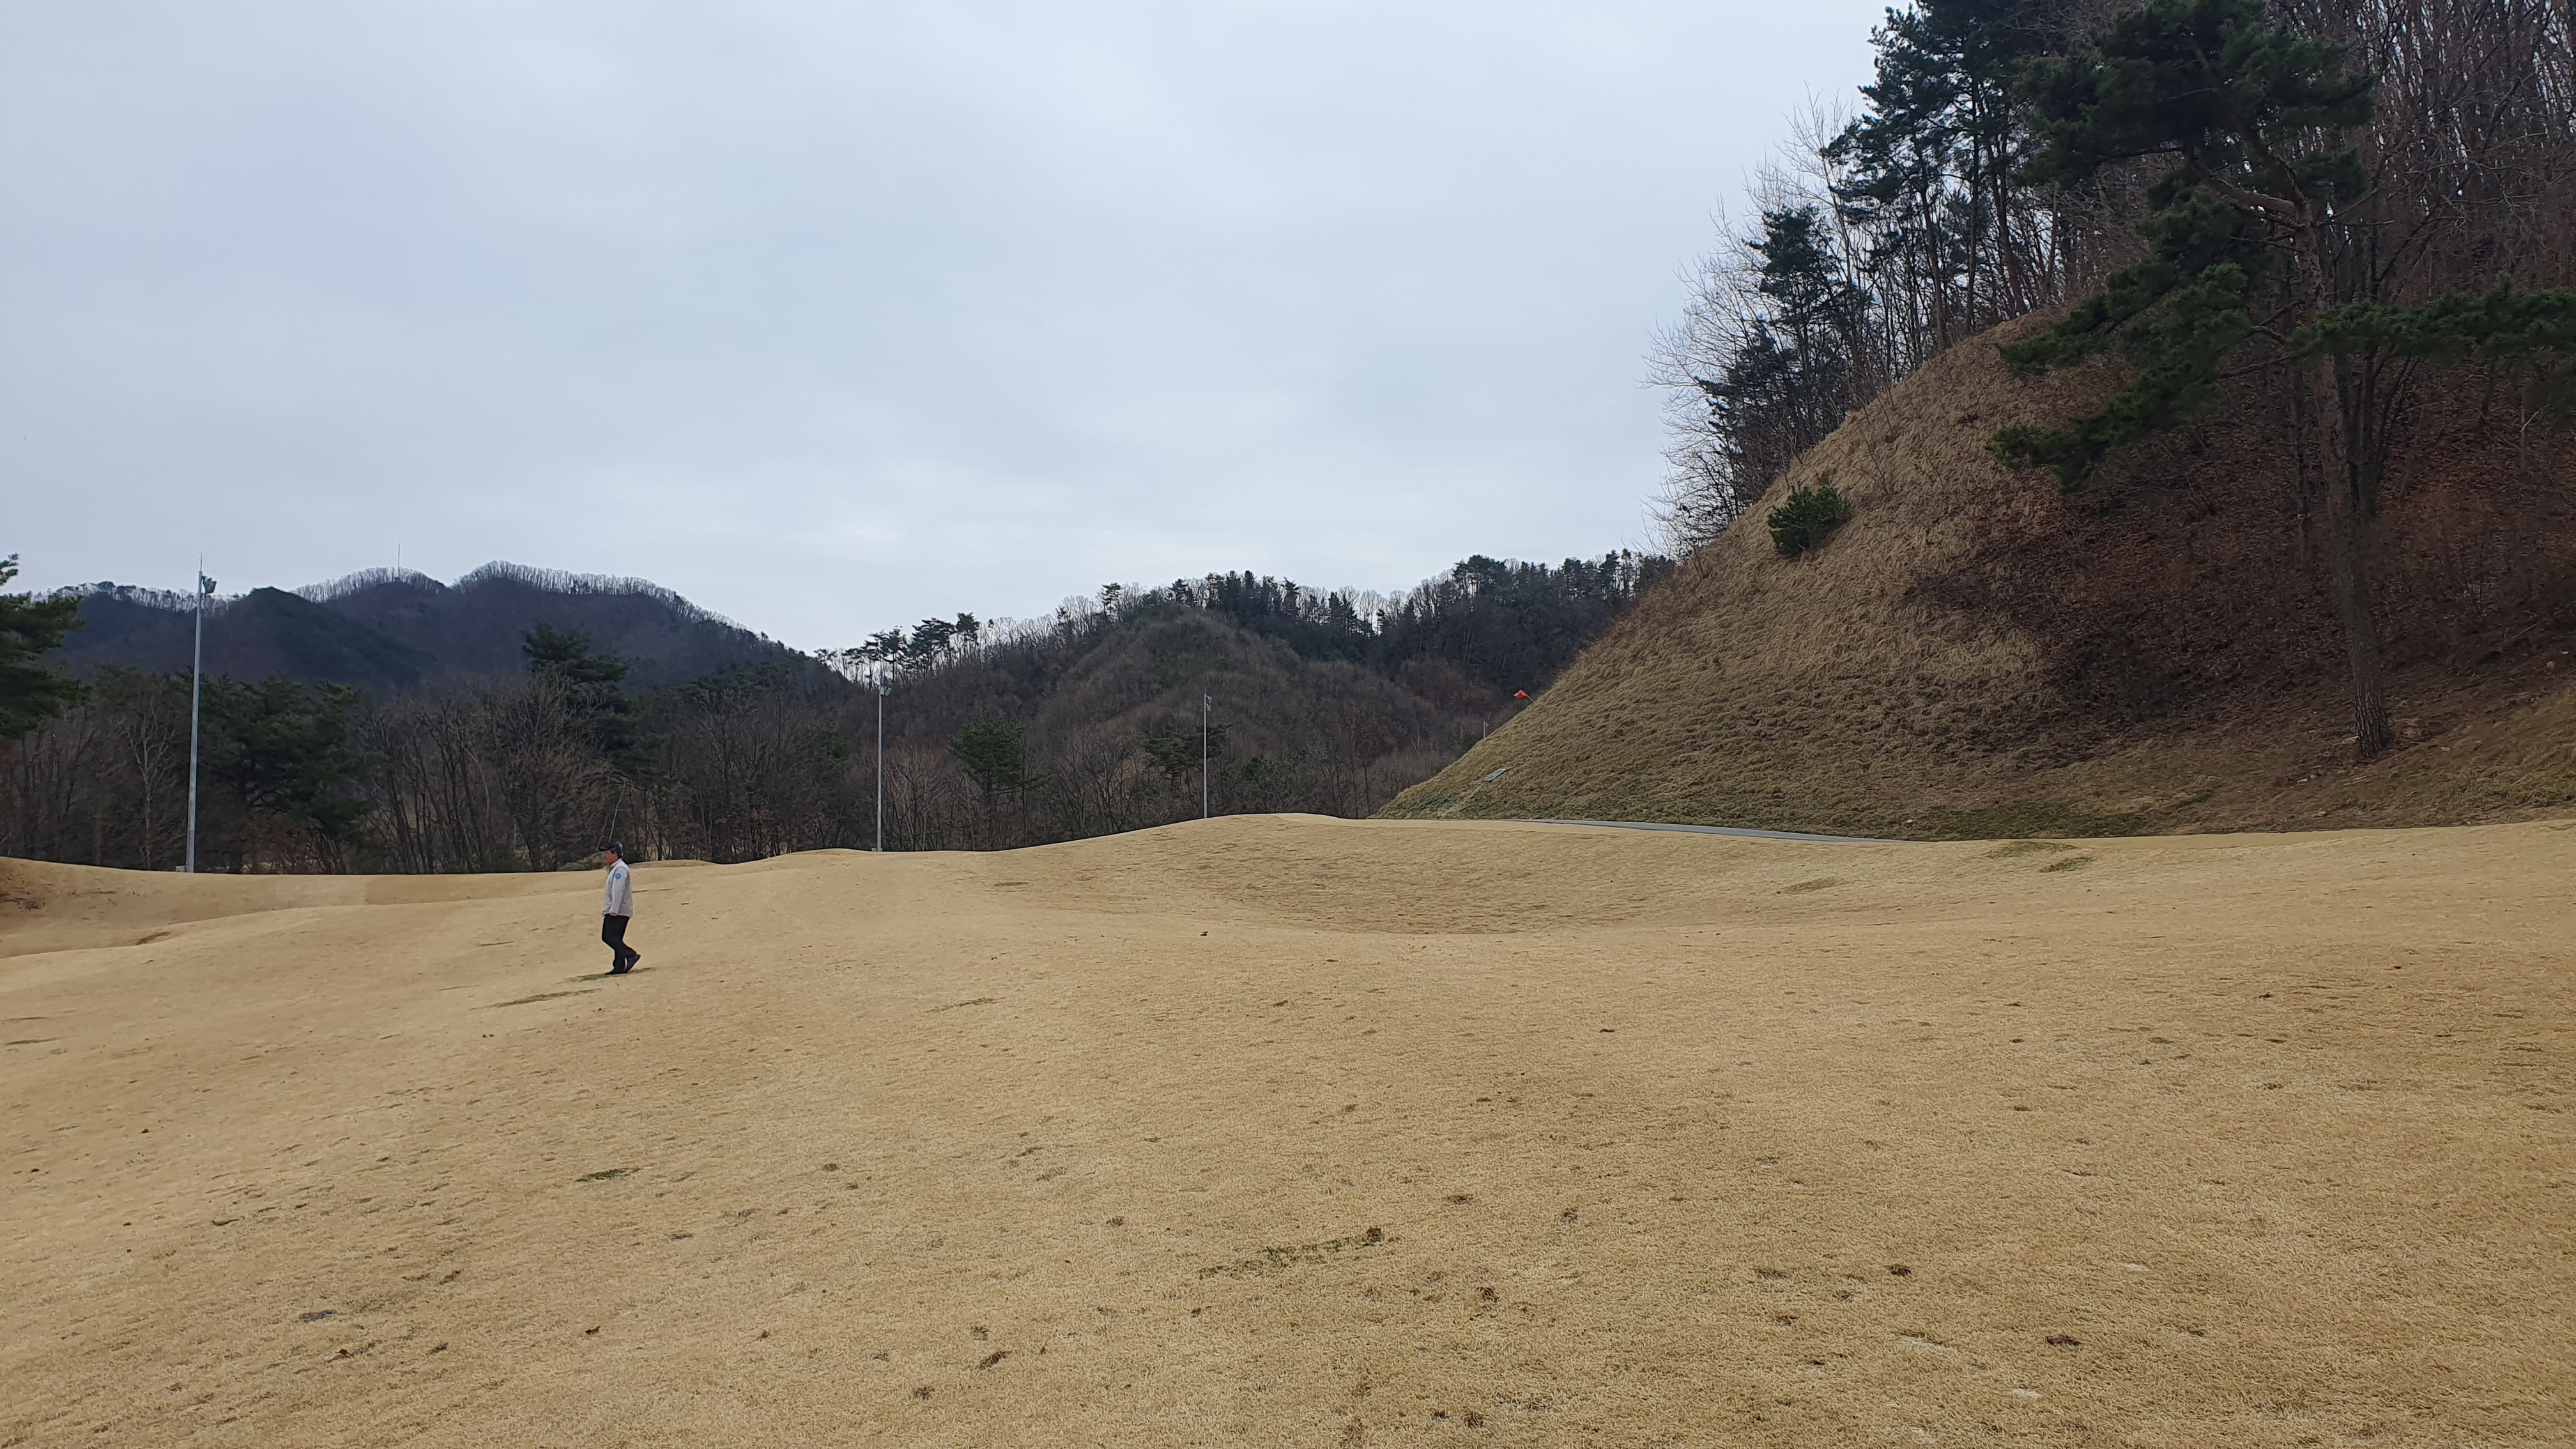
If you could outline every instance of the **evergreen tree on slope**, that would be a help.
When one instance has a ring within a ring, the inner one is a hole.
[[[2026,373],[2075,364],[2117,345],[2135,377],[2102,411],[2055,428],[2014,427],[1996,435],[1994,450],[2008,465],[2049,467],[2071,491],[2116,449],[2178,424],[2213,398],[2227,377],[2269,366],[2293,369],[2301,385],[2312,472],[2302,483],[2322,493],[2338,614],[2345,645],[2360,759],[2375,757],[2393,744],[2370,582],[2374,520],[2389,451],[2392,418],[2420,363],[2576,355],[2576,293],[2513,290],[2407,299],[2384,239],[2383,193],[2350,139],[2372,117],[2374,76],[2348,69],[2341,49],[2269,20],[2261,0],[2156,0],[2120,16],[2096,43],[2034,68],[2029,79],[2043,149],[2025,172],[2032,181],[2079,184],[2112,165],[2159,157],[2171,161],[2141,228],[2154,250],[2054,329],[2002,348],[2008,365]]]

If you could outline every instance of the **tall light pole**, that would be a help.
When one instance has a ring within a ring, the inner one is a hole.
[[[1202,820],[1209,819],[1209,722],[1212,711],[1212,696],[1203,693],[1202,750]]]
[[[872,670],[877,702],[876,786],[875,795],[875,852],[883,853],[884,704],[886,692],[883,661],[877,661]]]
[[[215,582],[203,575],[201,559],[196,582],[196,609],[194,659],[192,665],[191,714],[191,744],[186,855],[185,871],[195,874],[199,775],[199,754],[203,629],[206,602],[216,587]]]

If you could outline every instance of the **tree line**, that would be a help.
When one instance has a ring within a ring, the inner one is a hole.
[[[1701,547],[1743,516],[1795,458],[1916,365],[1983,329],[2044,307],[2062,319],[2003,348],[2010,369],[2033,375],[2109,356],[2125,369],[2120,391],[2095,414],[1996,435],[1995,456],[2079,491],[2122,450],[2220,407],[2253,411],[2282,439],[2331,586],[2363,759],[2392,744],[2374,595],[2382,485],[2411,418],[2435,388],[2478,388],[2506,427],[2560,428],[2576,400],[2576,11],[2541,0],[2101,0],[1921,0],[1874,31],[1875,75],[1856,114],[1815,113],[1754,188],[1750,218],[1727,231],[1655,361],[1674,425],[1660,518],[1679,552]]]
[[[202,703],[200,869],[424,872],[546,870],[589,861],[602,840],[620,839],[640,858],[740,861],[801,849],[874,846],[900,850],[993,848],[1067,840],[1196,817],[1204,793],[1213,812],[1297,811],[1360,816],[1447,764],[1555,673],[1670,567],[1658,557],[1619,554],[1549,566],[1473,557],[1417,589],[1386,598],[1236,572],[1149,588],[1109,586],[1033,622],[934,619],[819,655],[829,673],[784,663],[739,667],[670,687],[634,688],[631,665],[573,632],[527,629],[518,676],[374,698],[346,686],[207,678]],[[0,599],[0,760],[0,854],[149,869],[175,868],[185,851],[189,678],[107,667],[76,683],[40,663],[77,621],[69,600]],[[1218,701],[1203,738],[1200,700]]]
[[[1670,558],[1621,550],[1595,560],[1570,558],[1555,566],[1474,555],[1414,589],[1387,596],[1356,590],[1319,590],[1251,572],[1215,573],[1151,588],[1106,584],[1095,598],[1068,599],[1048,620],[999,627],[995,648],[1087,639],[1123,621],[1167,617],[1175,611],[1202,611],[1258,636],[1284,643],[1305,659],[1347,661],[1394,674],[1414,660],[1441,660],[1487,687],[1511,687],[1548,681],[1640,594],[1672,571]],[[874,635],[861,647],[818,655],[850,678],[880,666],[896,675],[915,677],[982,654],[986,628],[971,614]]]
[[[1669,389],[1670,464],[1658,517],[1679,551],[1690,552],[1725,531],[1797,457],[1894,382],[1953,344],[2034,309],[2063,302],[2137,253],[2126,227],[2138,178],[2111,174],[2079,187],[2038,183],[2025,174],[2037,140],[2029,117],[2031,64],[2084,33],[2104,8],[2088,0],[1927,0],[1889,13],[1874,33],[1874,81],[1861,88],[1858,112],[1822,104],[1793,119],[1792,138],[1753,180],[1746,216],[1724,223],[1718,249],[1700,262],[1681,322],[1660,339],[1654,376]]]

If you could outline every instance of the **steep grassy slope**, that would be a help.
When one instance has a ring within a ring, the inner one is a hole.
[[[2418,409],[2389,484],[2380,590],[2404,748],[2365,768],[2351,765],[2340,645],[2293,463],[2263,398],[2242,398],[2193,432],[2142,451],[2084,495],[2067,499],[2046,476],[2009,476],[1985,451],[1998,426],[2063,416],[2111,386],[2109,366],[2041,382],[2011,379],[1984,340],[1956,348],[1853,418],[1782,478],[1765,504],[1643,601],[1529,710],[1446,771],[1395,800],[1389,816],[1626,818],[1929,837],[2450,822],[2518,818],[2576,803],[2576,704],[2564,687],[2576,602],[2576,528],[2567,437],[2497,411],[2470,386]],[[1777,556],[1761,517],[1791,486],[1830,476],[1857,511],[1821,551],[1796,561]]]

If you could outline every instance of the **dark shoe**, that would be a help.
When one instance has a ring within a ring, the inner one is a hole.
[[[622,961],[612,966],[608,974],[626,974],[632,969],[632,961]]]

